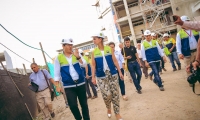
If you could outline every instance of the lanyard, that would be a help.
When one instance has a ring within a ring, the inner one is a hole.
[[[191,37],[191,31],[190,29],[190,34],[189,34],[184,30],[188,35],[189,36]]]

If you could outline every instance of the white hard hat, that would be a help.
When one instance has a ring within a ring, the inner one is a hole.
[[[73,46],[73,39],[69,38],[67,39],[62,39],[61,44],[72,44]]]
[[[83,53],[83,50],[82,49],[78,49],[79,54],[80,53]]]
[[[163,37],[167,37],[165,36],[169,37],[169,34],[168,33],[164,33]]]
[[[88,56],[90,54],[87,52],[84,54]]]
[[[155,33],[151,33],[151,36],[156,36],[156,34]]]
[[[184,15],[185,16],[181,16],[181,20],[184,21],[190,21],[190,18],[189,17]]]
[[[151,35],[151,31],[149,30],[145,30],[144,33],[145,37],[147,35]]]
[[[96,33],[92,35],[92,37],[96,37],[105,38],[104,34],[101,32],[97,33]]]

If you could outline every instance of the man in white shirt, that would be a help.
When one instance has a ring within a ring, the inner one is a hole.
[[[123,65],[125,62],[123,56],[120,51],[116,51],[115,48],[115,43],[114,42],[110,42],[109,45],[113,51],[117,60],[121,71],[124,76],[124,71],[123,66],[125,65]],[[123,98],[123,100],[128,100],[127,96],[125,94],[125,87],[124,80],[121,80],[120,77],[118,77],[119,79],[119,84],[121,92],[121,94]],[[119,74],[117,75],[119,76]]]
[[[190,63],[194,61],[196,57],[197,45],[199,39],[200,33],[196,31],[192,30],[182,27],[182,29],[177,33],[176,40],[177,45],[176,43],[177,52],[179,57],[179,58],[184,60],[185,66],[189,65]],[[183,21],[190,21],[189,17],[185,16],[182,16],[181,19]],[[191,73],[187,73],[187,76],[191,75],[189,74]]]
[[[142,67],[143,71],[144,75],[145,75],[145,79],[149,78],[148,77],[148,67],[146,67],[144,61],[142,60],[141,47],[141,43],[138,43],[137,46],[137,52],[141,62],[143,69]]]
[[[152,68],[153,72],[155,78],[153,79],[156,81],[154,81],[158,86],[160,90],[160,91],[164,91],[163,84],[162,86],[161,78],[159,74],[160,64],[161,59],[163,59],[166,63],[166,59],[163,52],[160,47],[157,41],[156,40],[152,40],[151,36],[151,32],[148,30],[147,29],[144,33],[146,40],[144,40],[141,46],[141,51],[143,60],[145,63],[146,67],[150,66]]]
[[[90,120],[89,111],[87,101],[86,90],[84,76],[82,71],[81,66],[86,66],[86,64],[82,57],[80,57],[80,56],[77,49],[74,50],[74,52],[72,52],[73,46],[73,41],[70,37],[69,39],[63,39],[61,43],[63,48],[63,53],[59,54],[56,58],[55,60],[54,71],[54,80],[57,81],[62,80],[65,91],[70,109],[76,120],[82,120],[82,118],[83,115],[83,119],[86,120]],[[77,102],[77,97],[78,99],[82,109],[82,116],[80,113]]]

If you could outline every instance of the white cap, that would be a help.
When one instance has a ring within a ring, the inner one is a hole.
[[[92,37],[96,37],[105,38],[104,34],[101,32],[98,33],[94,34],[93,33]]]
[[[163,37],[167,37],[165,36],[169,37],[169,34],[168,33],[164,33]]]
[[[90,54],[87,52],[84,54],[88,56]]]
[[[151,35],[151,31],[149,30],[145,30],[144,33],[145,37],[147,35]]]
[[[62,44],[72,44],[73,46],[73,39],[69,38],[67,39],[62,39],[61,45]]]
[[[80,53],[83,53],[83,50],[82,49],[78,49],[79,54]]]
[[[189,17],[184,15],[185,16],[181,16],[181,20],[184,21],[190,21],[190,18]]]
[[[155,33],[151,33],[151,36],[156,36],[156,34]]]

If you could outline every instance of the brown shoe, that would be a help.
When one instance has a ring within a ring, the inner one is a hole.
[[[94,99],[98,97],[99,96],[95,96],[91,97],[91,99]]]
[[[164,71],[168,71],[164,68],[163,69]]]
[[[181,66],[178,66],[178,70],[181,70]]]
[[[55,117],[55,113],[53,113],[55,112],[51,113],[51,117],[54,118]]]

